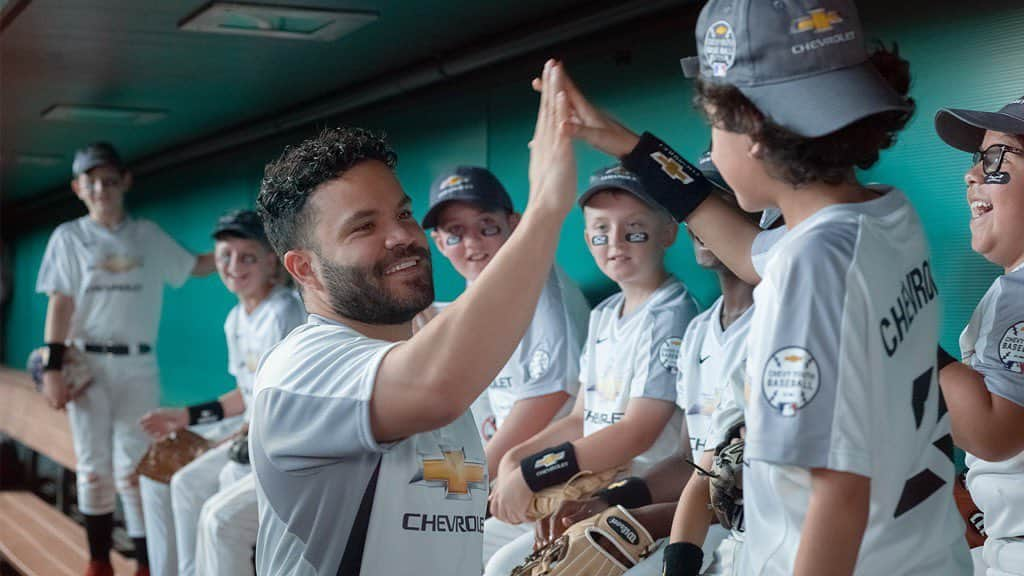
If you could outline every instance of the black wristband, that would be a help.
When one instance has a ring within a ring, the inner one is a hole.
[[[683,221],[705,200],[712,190],[712,184],[699,169],[687,161],[666,144],[649,132],[645,132],[634,149],[622,158],[622,165],[639,177],[648,196],[660,205],[679,222]]]
[[[628,509],[637,508],[651,504],[653,500],[650,490],[645,481],[639,477],[630,477],[618,481],[597,492],[595,496],[603,500],[611,506],[620,505]]]
[[[561,484],[569,480],[580,471],[573,446],[569,441],[565,443],[542,451],[525,458],[521,461],[520,466],[524,478],[531,491],[538,492],[546,488]]]
[[[223,408],[219,401],[212,401],[206,403],[189,406],[187,409],[189,416],[189,425],[204,424],[220,421],[224,418],[224,413]]]
[[[955,357],[951,356],[940,344],[937,351],[937,359],[938,371],[940,371],[948,365],[958,361]]]
[[[700,547],[688,542],[669,543],[664,550],[662,576],[698,576],[703,563],[703,552]]]
[[[63,367],[65,353],[67,348],[64,343],[46,343],[46,347],[48,350],[47,360],[46,364],[43,368],[43,371],[60,371]]]

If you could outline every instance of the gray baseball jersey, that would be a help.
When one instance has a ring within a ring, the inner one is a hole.
[[[689,322],[698,313],[697,304],[680,281],[670,276],[640,307],[624,317],[620,317],[624,301],[623,293],[614,294],[600,304],[591,312],[586,346],[580,360],[580,377],[584,392],[584,437],[618,422],[625,414],[629,401],[634,398],[648,398],[675,403],[677,363],[682,336]],[[676,409],[671,419],[652,447],[634,459],[632,474],[640,474],[659,461],[675,453],[680,443],[679,432],[683,424],[682,412]]]
[[[50,237],[38,276],[36,290],[41,293],[58,292],[74,298],[75,307],[71,322],[70,340],[134,345],[139,343],[156,344],[164,284],[180,286],[189,278],[197,258],[172,239],[158,226],[149,220],[127,217],[113,231],[85,216],[59,225]]]
[[[251,410],[253,389],[256,371],[261,357],[288,334],[291,330],[305,322],[306,316],[304,305],[294,290],[277,285],[257,307],[247,314],[241,303],[234,306],[227,316],[224,326],[228,350],[228,370],[236,379],[238,387],[242,394],[247,411]]]
[[[983,375],[986,385],[991,392],[1024,407],[1024,268],[1019,267],[995,281],[978,305],[960,338],[961,351],[964,362]],[[985,516],[985,528],[989,538],[1010,538],[1024,536],[1024,452],[1002,462],[987,462],[968,453],[966,459],[968,467],[967,484],[973,499]]]
[[[744,574],[792,574],[811,493],[811,468],[827,468],[870,478],[870,512],[854,574],[966,574],[970,563],[960,519],[952,498],[953,458],[949,419],[936,383],[935,364],[940,305],[923,230],[915,211],[900,190],[879,189],[881,196],[865,203],[833,205],[821,210],[784,235],[770,250],[765,273],[755,292],[755,309],[750,328],[748,374],[751,384],[747,413],[746,459],[749,464],[744,480],[746,535]]]
[[[498,429],[517,401],[563,391],[572,396],[576,396],[579,380],[579,360],[581,347],[585,337],[590,309],[582,293],[577,286],[558,266],[554,266],[543,289],[531,323],[515,351],[487,391]]]
[[[710,441],[711,423],[728,389],[737,386],[742,389],[746,371],[746,335],[753,309],[749,309],[726,329],[722,330],[721,317],[723,300],[720,296],[711,307],[692,320],[686,330],[680,350],[678,362],[677,395],[676,404],[684,411],[693,459],[698,460],[702,451],[714,449],[715,444]]]
[[[388,444],[378,444],[371,431],[369,405],[380,361],[397,344],[368,338],[346,326],[312,314],[307,323],[293,331],[264,357],[257,372],[250,438],[251,460],[257,479],[260,524],[256,556],[258,573],[266,575],[333,575],[362,555],[344,574],[449,574],[459,576],[478,576],[481,570],[482,534],[488,487],[487,468],[482,446],[469,411],[448,426]]]

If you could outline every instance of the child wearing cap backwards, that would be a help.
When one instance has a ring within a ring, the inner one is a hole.
[[[960,337],[961,364],[942,352],[940,382],[951,415],[954,441],[967,452],[967,487],[983,515],[986,537],[981,560],[975,552],[975,573],[996,576],[1024,574],[1024,230],[1021,225],[1024,220],[1024,97],[1008,104],[997,113],[950,109],[940,110],[934,122],[939,136],[952,147],[974,154],[974,162],[964,176],[971,219],[972,249],[1004,270],[981,300]]]
[[[132,176],[111,143],[97,142],[75,152],[71,188],[88,210],[88,215],[59,225],[51,236],[40,267],[36,290],[49,296],[44,338],[50,354],[42,379],[42,392],[54,409],[68,409],[75,449],[79,511],[83,512],[91,558],[85,574],[98,576],[114,574],[108,557],[111,549],[115,492],[121,496],[127,532],[134,539],[140,574],[148,573],[144,525],[138,488],[133,472],[149,441],[137,421],[142,414],[158,405],[159,379],[154,349],[158,329],[164,284],[180,286],[191,276],[206,276],[214,270],[212,254],[191,255],[154,223],[129,216],[124,210],[124,196],[132,186]],[[70,342],[82,348],[94,382],[77,397],[70,397],[61,372],[64,351]]]
[[[475,406],[482,402],[493,417],[494,434],[484,444],[490,478],[497,478],[498,465],[505,452],[541,431],[556,416],[568,412],[577,390],[580,348],[585,337],[589,306],[581,291],[558,266],[553,266],[541,295],[529,327],[510,359]],[[491,172],[482,167],[460,166],[443,173],[435,179],[430,191],[430,206],[423,220],[423,229],[429,229],[436,246],[469,284],[475,280],[508,239],[520,218],[503,186]],[[523,528],[505,524],[492,517],[484,526],[484,563],[503,545],[523,533]],[[486,424],[478,419],[478,426]]]
[[[251,551],[256,542],[258,515],[254,482],[246,451],[231,450],[233,446],[245,446],[247,425],[243,423],[240,437],[210,450],[174,474],[169,485],[144,477],[140,478],[152,573],[158,576],[169,575],[209,574],[246,576],[253,573]],[[255,371],[261,356],[306,319],[305,308],[294,292],[280,283],[280,266],[265,234],[262,222],[254,210],[228,212],[220,218],[213,233],[217,270],[226,288],[238,298],[238,303],[230,310],[224,325],[228,351],[228,371],[236,378],[237,387],[213,401],[182,408],[163,408],[150,411],[141,418],[140,425],[154,438],[162,438],[189,425],[206,424],[246,414],[251,401]]]
[[[677,228],[666,213],[648,197],[638,178],[618,165],[599,170],[577,202],[583,208],[586,225],[584,237],[599,269],[622,289],[591,311],[589,330],[580,363],[581,391],[571,414],[506,453],[501,463],[491,502],[492,513],[503,521],[522,524],[532,493],[568,480],[579,470],[602,471],[626,466],[636,476],[677,451],[683,414],[676,408],[676,362],[683,333],[698,308],[683,284],[664,269],[664,253],[675,242]],[[527,533],[498,552],[487,565],[486,574],[507,574],[530,553],[535,534]],[[545,462],[552,462],[557,472],[547,473]]]
[[[703,9],[697,27],[699,73],[697,102],[712,123],[713,159],[746,211],[778,206],[790,231],[772,245],[757,271],[750,256],[758,251],[757,232],[712,197],[698,171],[653,136],[634,137],[571,93],[577,134],[606,151],[623,156],[623,163],[644,177],[649,190],[742,277],[759,280],[748,344],[749,388],[744,483],[746,535],[740,573],[789,574],[965,573],[970,563],[951,493],[954,473],[949,420],[935,380],[939,306],[925,239],[918,217],[903,192],[887,186],[863,186],[856,180],[855,169],[872,166],[906,123],[912,109],[907,63],[885,49],[868,55],[854,4],[843,0],[822,1],[810,8],[795,1],[712,0]],[[702,554],[695,545],[677,541],[666,549],[666,574],[693,574]]]

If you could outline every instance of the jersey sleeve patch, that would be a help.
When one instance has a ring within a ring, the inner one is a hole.
[[[658,359],[664,368],[673,374],[678,374],[679,370],[678,365],[678,361],[682,340],[678,337],[668,337],[663,340],[658,347]]]
[[[998,355],[1001,363],[1004,369],[1017,374],[1024,374],[1024,319],[1011,325],[1004,333],[999,341],[998,350]]]
[[[550,354],[543,349],[537,349],[532,353],[528,367],[528,372],[530,380],[535,380],[540,378],[550,370],[551,360]]]
[[[802,347],[783,347],[770,356],[764,368],[762,376],[762,391],[765,400],[774,411],[785,417],[795,416],[799,410],[811,403],[816,396],[820,387],[820,376],[818,364],[811,353]]]

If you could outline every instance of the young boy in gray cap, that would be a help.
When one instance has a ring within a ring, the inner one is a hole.
[[[479,413],[491,413],[496,430],[484,445],[490,479],[496,479],[499,462],[507,451],[541,431],[555,417],[567,413],[577,392],[580,350],[585,338],[589,306],[580,290],[556,264],[549,274],[529,327],[509,361],[474,406],[478,426],[487,424],[479,418]],[[473,282],[506,242],[520,219],[505,188],[491,172],[482,167],[460,166],[439,175],[430,189],[430,207],[423,220],[423,229],[429,229],[436,246],[468,284]],[[484,563],[501,547],[533,527],[511,525],[490,517],[484,526]]]
[[[100,141],[75,152],[71,188],[88,210],[88,215],[59,225],[51,236],[39,272],[36,290],[49,296],[44,338],[50,353],[43,377],[43,393],[53,407],[69,411],[75,449],[79,509],[84,514],[90,553],[88,576],[114,574],[109,559],[116,491],[121,497],[128,534],[134,539],[139,562],[139,573],[148,574],[144,528],[139,491],[132,473],[149,442],[137,420],[159,404],[159,384],[155,348],[164,284],[180,286],[192,275],[205,276],[214,270],[212,253],[197,257],[185,250],[152,222],[131,217],[124,211],[124,195],[132,186],[132,176],[111,144]],[[79,397],[71,398],[61,372],[63,354],[70,343],[82,348],[94,381]]]
[[[996,112],[955,109],[940,109],[934,121],[939,136],[949,145],[974,155],[972,165],[963,177],[967,187],[972,249],[1004,270],[978,304],[959,340],[961,363],[946,355],[940,361],[940,383],[951,414],[955,443],[966,451],[966,486],[983,516],[982,532],[987,536],[983,546],[972,549],[976,574],[1003,576],[1024,574],[1024,486],[1024,232],[1020,224],[1024,219],[1024,98],[1018,98]],[[978,530],[977,524],[967,529]]]
[[[191,425],[210,424],[242,415],[243,423],[233,422],[230,430],[219,430],[210,435],[215,439],[225,432],[242,436],[213,448],[175,473],[169,485],[144,477],[140,479],[150,551],[151,568],[154,576],[205,574],[245,576],[253,573],[251,551],[256,541],[258,514],[254,482],[248,462],[247,450],[240,454],[234,447],[246,442],[247,419],[258,359],[306,318],[305,309],[294,291],[281,284],[283,270],[266,236],[261,219],[254,210],[239,210],[226,213],[219,219],[213,233],[217,270],[225,287],[239,299],[223,323],[228,352],[228,372],[236,378],[237,387],[212,401],[181,408],[162,408],[148,412],[139,422],[155,440]]]

